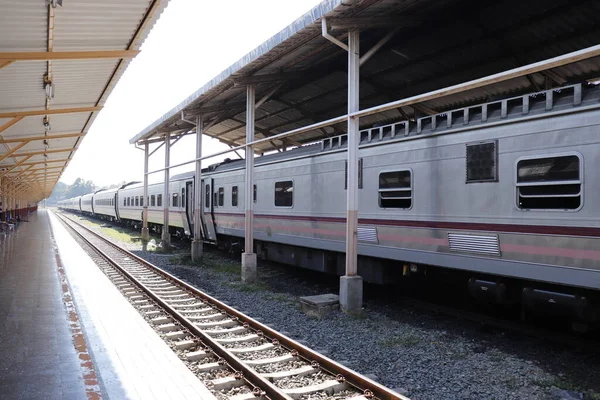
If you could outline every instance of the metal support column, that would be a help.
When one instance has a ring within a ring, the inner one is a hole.
[[[143,193],[143,201],[142,224],[142,228],[141,237],[143,249],[145,251],[147,250],[147,246],[150,239],[149,235],[148,222],[148,205],[149,200],[148,191],[148,181],[149,159],[149,144],[150,143],[146,142],[144,148],[144,170]]]
[[[348,117],[348,149],[347,153],[348,161],[347,188],[346,256],[346,274],[340,278],[340,305],[342,310],[349,313],[360,313],[362,309],[363,295],[363,287],[362,278],[357,275],[357,254],[358,202],[358,160],[359,132],[359,117]],[[359,71],[360,65],[359,30],[350,30],[348,36],[348,115],[359,111]]]
[[[245,155],[246,160],[245,181],[244,201],[245,205],[245,249],[242,255],[242,271],[241,276],[243,282],[248,283],[255,281],[257,277],[257,260],[256,255],[253,251],[253,183],[254,155],[253,145],[246,146]],[[252,85],[247,85],[247,92],[246,117],[246,143],[250,143],[254,141],[255,103],[255,87]]]
[[[169,218],[169,206],[170,202],[169,195],[170,166],[170,136],[167,132],[165,135],[165,166],[164,175],[163,200],[163,227],[161,239],[161,245],[164,250],[168,250],[170,247]]]
[[[192,261],[199,261],[203,254],[203,242],[201,226],[201,215],[202,209],[201,205],[202,201],[201,191],[202,187],[201,180],[201,162],[199,159],[202,155],[203,118],[200,114],[196,119],[196,156],[194,189],[193,204],[188,204],[188,207],[193,207],[193,239],[191,249],[191,255]]]

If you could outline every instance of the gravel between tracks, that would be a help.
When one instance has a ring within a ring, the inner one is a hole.
[[[259,284],[243,286],[239,279],[239,263],[207,252],[200,266],[189,265],[187,254],[160,255],[141,251],[140,243],[122,242],[124,246],[143,258],[188,282],[203,291],[343,364],[369,377],[414,399],[600,399],[600,361],[598,357],[537,340],[494,330],[484,330],[476,324],[419,311],[392,306],[373,300],[365,303],[365,316],[353,317],[337,312],[325,319],[320,320],[306,316],[299,310],[298,297],[323,293],[323,287],[310,280],[283,272],[274,273],[259,266]]]

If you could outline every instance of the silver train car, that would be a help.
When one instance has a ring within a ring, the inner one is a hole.
[[[600,87],[579,84],[544,92],[509,98],[361,131],[359,154],[359,273],[367,282],[386,283],[434,269],[461,271],[469,275],[468,289],[475,296],[497,302],[523,302],[534,308],[555,303],[581,320],[598,320],[597,296],[600,285],[600,184],[595,176],[600,160]],[[284,152],[255,159],[254,203],[256,251],[260,258],[330,273],[344,274],[346,183],[346,135]],[[203,240],[226,247],[244,245],[244,160],[236,160],[214,165],[202,172],[201,204]],[[174,207],[180,218],[169,216],[174,228],[193,233],[191,198],[195,176],[191,174],[174,177],[169,193],[187,201]],[[141,185],[117,191],[119,215],[133,221],[141,221],[141,201],[134,198],[141,197]],[[162,224],[162,208],[150,203],[150,209],[158,213],[152,224]],[[163,192],[158,183],[155,196]],[[129,206],[122,196],[133,199]],[[126,215],[121,208],[134,210]]]
[[[93,203],[94,215],[106,220],[110,221],[114,221],[118,220],[116,211],[117,191],[119,189],[105,189],[103,190],[99,190],[94,193],[93,199]]]
[[[169,222],[170,232],[180,237],[191,236],[193,231],[190,227],[190,223],[186,211],[189,196],[193,195],[193,184],[194,174],[187,173],[172,177],[169,184],[169,199],[163,199],[164,186],[162,182],[148,185],[148,223],[150,228],[158,233],[162,233],[163,219],[164,214],[163,209],[164,203],[168,202],[169,210]],[[117,207],[116,211],[120,220],[137,227],[141,226],[143,206],[143,184],[135,183],[119,190],[117,196]]]

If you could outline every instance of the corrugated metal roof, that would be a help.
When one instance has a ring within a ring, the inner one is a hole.
[[[131,143],[169,132],[178,133],[192,129],[192,125],[180,119],[183,110],[190,119],[201,108],[229,105],[229,112],[205,111],[203,119],[213,124],[205,133],[228,144],[239,145],[245,143],[244,125],[245,91],[243,86],[234,84],[249,76],[302,72],[293,76],[289,75],[277,80],[256,84],[257,100],[281,84],[274,95],[256,111],[256,137],[261,138],[345,114],[347,109],[347,53],[321,36],[321,18],[327,17],[334,37],[344,41],[347,35],[346,26],[359,23],[361,28],[361,55],[367,51],[393,28],[399,29],[392,39],[361,67],[361,109],[435,90],[600,44],[600,3],[593,0],[570,1],[510,0],[499,2],[485,2],[466,0],[384,0],[332,1],[323,2],[262,44],[199,89],[130,140]],[[402,109],[405,115],[412,118],[513,94],[536,91],[600,76],[600,59],[594,58],[550,70],[426,102]],[[306,143],[324,136],[323,129],[293,137],[284,143],[280,141],[265,142],[255,146],[257,152],[270,151],[293,142]],[[404,117],[399,109],[361,118],[361,127]],[[328,134],[343,134],[347,126],[342,123],[325,130]]]
[[[89,54],[77,54],[76,59],[48,60],[55,52],[77,52],[138,50],[169,0],[89,0],[65,1],[63,6],[54,8],[42,0],[26,0],[22,1],[0,0],[0,92],[0,178],[13,189],[8,188],[9,194],[34,203],[49,196],[60,176],[54,171],[63,172],[74,152],[99,112],[89,108],[102,106],[130,62],[130,58],[95,58]],[[61,166],[61,169],[48,169],[46,182],[42,184],[25,170]],[[24,61],[9,53],[36,52],[42,61]],[[49,76],[54,87],[54,97],[47,101],[44,85],[44,76]],[[16,194],[13,191],[17,183],[27,182],[26,189]],[[44,128],[44,120],[49,122],[49,129]],[[63,160],[58,163],[50,163],[57,160]]]

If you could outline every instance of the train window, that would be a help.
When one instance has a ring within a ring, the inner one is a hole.
[[[179,194],[176,193],[172,194],[172,206],[175,207],[179,207],[178,196],[178,195]]]
[[[143,207],[144,205],[144,197],[142,196],[140,196],[140,206]]]
[[[293,181],[284,181],[280,182],[275,182],[275,207],[293,207]]]
[[[151,195],[150,198],[150,206],[155,206],[156,204],[156,199],[155,195]]]
[[[218,205],[221,206],[219,207],[224,206],[224,188],[222,187],[221,186],[218,190]]]
[[[238,205],[238,186],[232,186],[232,193],[231,204],[233,207],[237,207]]]
[[[157,197],[157,205],[158,207],[162,207],[162,194],[158,194]]]
[[[123,206],[126,206],[127,204],[127,198],[123,198]]]
[[[253,186],[253,202],[256,203],[257,201],[257,186],[255,183]]]
[[[519,209],[554,209],[569,210],[578,209],[581,205],[582,198],[581,159],[576,155],[523,159],[517,162],[517,200]]]
[[[139,196],[135,196],[135,205],[136,207],[139,206]]]
[[[131,197],[127,197],[127,206],[129,207],[131,204]]]
[[[184,208],[185,208],[185,188],[182,188],[181,199],[181,207]]]
[[[466,183],[483,182],[493,182],[498,180],[497,169],[497,141],[494,140],[489,142],[468,144],[466,146]]]
[[[210,208],[210,185],[206,185],[205,188],[205,206],[206,208]]]
[[[407,209],[412,207],[412,191],[411,170],[404,170],[402,171],[384,172],[379,175],[379,207],[384,208],[396,208]]]

